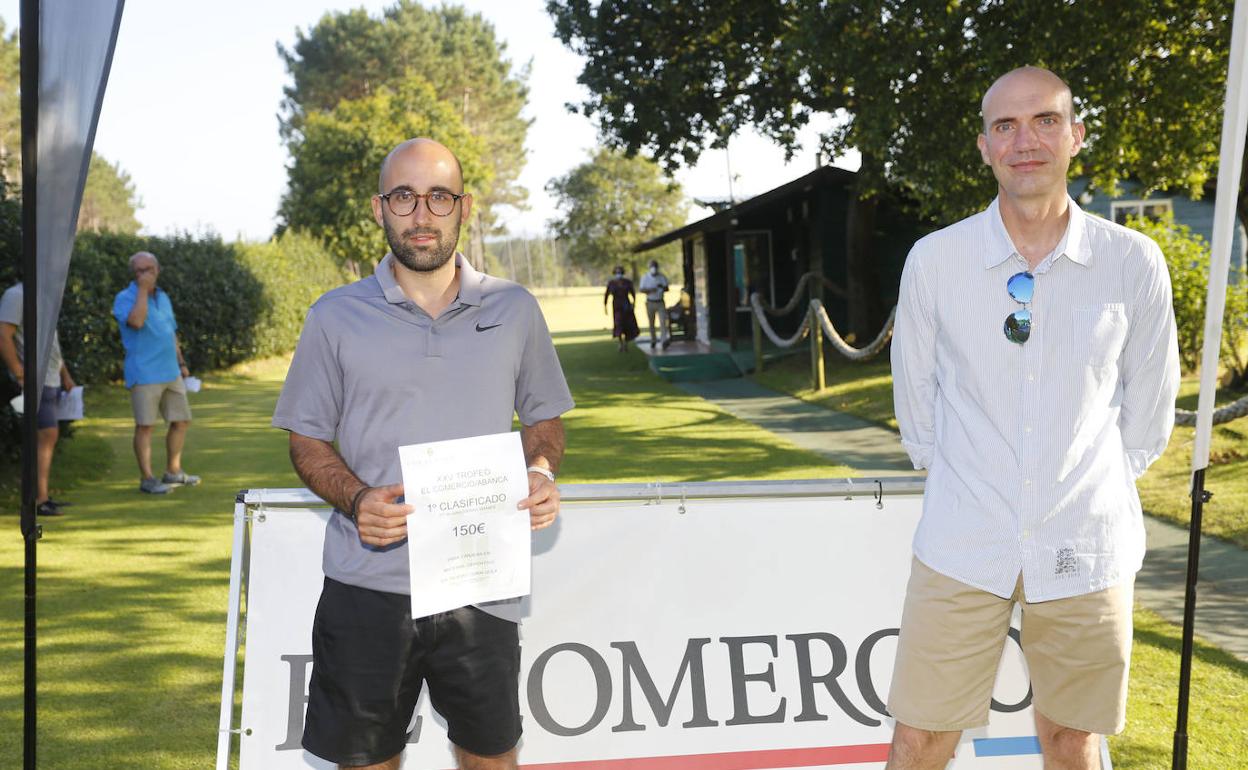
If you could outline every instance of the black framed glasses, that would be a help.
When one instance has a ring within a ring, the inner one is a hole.
[[[395,216],[407,216],[414,212],[423,197],[430,212],[436,216],[447,216],[452,212],[456,204],[467,194],[457,194],[439,189],[425,194],[420,194],[405,188],[400,188],[378,196],[385,201],[392,212]]]
[[[1007,282],[1007,291],[1013,299],[1024,306],[1020,309],[1015,311],[1006,317],[1004,325],[1004,335],[1010,341],[1021,345],[1029,339],[1031,330],[1032,317],[1028,306],[1033,299],[1035,281],[1034,276],[1029,272],[1025,271],[1017,273],[1009,278]]]

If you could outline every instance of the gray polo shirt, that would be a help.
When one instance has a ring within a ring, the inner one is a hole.
[[[525,426],[558,417],[574,405],[542,313],[535,298],[518,284],[481,274],[457,253],[460,282],[459,297],[435,320],[405,296],[392,274],[393,255],[386,255],[373,276],[326,293],[310,308],[271,424],[318,440],[335,441],[349,468],[371,487],[402,482],[398,446],[511,431],[514,413]],[[328,523],[323,556],[324,573],[339,582],[403,595],[410,592],[407,541],[383,548],[362,545],[353,523],[344,515],[333,515]],[[484,608],[501,617],[518,619],[515,603],[508,606],[489,605]]]
[[[24,339],[22,331],[23,321],[23,284],[19,282],[5,291],[0,297],[0,321],[18,327],[14,339],[19,360],[24,360]],[[61,384],[60,371],[63,364],[63,360],[58,337],[54,335],[45,374],[44,387],[59,388]],[[0,364],[0,376],[3,376],[3,364]]]

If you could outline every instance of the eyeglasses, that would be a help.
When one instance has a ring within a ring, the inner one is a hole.
[[[385,200],[392,213],[397,216],[407,216],[414,212],[418,205],[421,198],[425,199],[430,213],[436,216],[447,216],[452,212],[457,202],[467,194],[456,194],[448,191],[436,190],[426,194],[420,194],[404,188],[400,188],[388,193],[378,195],[381,199]]]
[[[1018,272],[1007,280],[1007,291],[1014,300],[1025,306],[1008,315],[1005,320],[1004,327],[1005,337],[1010,341],[1021,345],[1029,339],[1031,330],[1031,314],[1027,306],[1032,301],[1035,281],[1034,276],[1029,272]]]

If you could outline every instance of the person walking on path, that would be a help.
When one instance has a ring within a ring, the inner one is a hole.
[[[608,282],[604,296],[604,313],[607,312],[608,299],[612,300],[612,310],[613,322],[612,337],[619,339],[619,352],[625,352],[627,344],[639,335],[639,330],[635,315],[635,289],[630,279],[626,278],[623,266],[616,266],[613,272],[613,278]]]
[[[647,273],[641,277],[640,289],[646,296],[646,308],[650,333],[650,348],[655,349],[657,340],[661,340],[664,348],[668,347],[671,341],[670,324],[665,303],[664,296],[669,287],[669,282],[666,276],[661,272],[657,261],[652,260],[649,264]],[[659,327],[656,334],[656,315],[659,320]]]
[[[549,526],[559,513],[559,494],[553,479],[565,450],[561,415],[574,405],[536,298],[518,284],[481,274],[455,249],[462,221],[471,215],[472,196],[464,191],[461,165],[449,148],[423,137],[399,144],[385,159],[371,208],[391,248],[372,276],[322,296],[310,309],[273,417],[273,426],[289,430],[291,461],[303,482],[336,509],[327,525],[323,559],[325,579],[312,631],[313,668],[302,746],[317,756],[344,766],[389,770],[398,769],[410,718],[423,685],[428,684],[432,704],[446,720],[459,767],[465,770],[513,770],[520,736],[518,600],[498,602],[412,619],[406,521],[413,507],[405,502],[398,448],[405,445],[507,432],[518,415],[528,472],[528,497],[519,503],[534,530]]]
[[[125,353],[124,370],[126,387],[130,389],[132,405],[136,423],[133,446],[140,472],[140,492],[152,494],[166,494],[176,485],[197,485],[202,479],[183,471],[182,456],[186,435],[192,418],[184,380],[189,374],[176,333],[178,327],[169,295],[156,286],[160,268],[157,258],[148,252],[138,252],[130,257],[130,267],[135,277],[128,287],[117,294],[113,306],[113,316],[118,322]],[[151,465],[151,436],[158,417],[169,423],[166,438],[166,468],[161,478],[156,478]]]
[[[51,499],[49,491],[49,481],[56,443],[59,437],[59,424],[56,414],[57,389],[68,392],[74,389],[75,383],[63,358],[58,337],[54,335],[36,417],[37,437],[36,455],[37,461],[36,510],[38,515],[58,517],[69,503]],[[23,358],[24,340],[22,332],[24,285],[19,282],[4,292],[0,299],[0,359],[16,382],[19,390],[24,386],[24,365]]]
[[[963,730],[987,724],[995,675],[1015,603],[1022,605],[1022,648],[1030,671],[1037,732],[1047,768],[1098,769],[1100,735],[1120,733],[1124,726],[1131,642],[1133,585],[1144,555],[1144,527],[1135,480],[1161,455],[1171,434],[1179,375],[1177,339],[1167,265],[1157,244],[1143,235],[1080,211],[1067,192],[1066,173],[1085,136],[1068,85],[1048,70],[1025,66],[999,77],[984,95],[978,149],[998,182],[998,195],[986,210],[921,239],[911,251],[903,271],[892,355],[895,407],[903,444],[916,468],[929,469],[887,708],[896,720],[888,769],[945,768]]]

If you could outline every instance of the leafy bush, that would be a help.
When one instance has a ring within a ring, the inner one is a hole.
[[[344,274],[313,237],[289,231],[281,237],[262,244],[226,243],[214,235],[199,236],[147,237],[114,233],[81,233],[77,238],[64,291],[58,333],[67,362],[78,383],[92,384],[118,380],[123,376],[124,351],[112,309],[114,297],[133,280],[127,260],[136,250],[155,253],[162,266],[158,285],[170,295],[178,321],[180,341],[190,370],[198,372],[225,367],[247,359],[287,352],[295,346],[307,309],[320,294],[343,283]],[[21,243],[19,201],[0,198],[0,246],[6,258],[0,261],[0,292],[18,279]],[[0,404],[0,455],[15,459],[21,445],[20,420],[5,406]]]
[[[294,349],[308,309],[322,293],[343,284],[347,275],[314,237],[301,232],[288,230],[279,237],[262,244],[240,244],[236,247],[240,261],[262,284],[262,296],[250,358],[284,353]]]
[[[1194,371],[1199,365],[1202,351],[1210,259],[1210,245],[1199,235],[1194,233],[1185,225],[1175,223],[1168,213],[1164,218],[1155,220],[1133,218],[1128,221],[1128,226],[1147,235],[1157,242],[1165,255],[1171,279],[1181,361],[1184,371]],[[1248,280],[1241,265],[1233,269],[1228,286],[1223,322],[1221,360],[1231,377],[1233,387],[1248,383]]]
[[[112,308],[115,295],[132,281],[127,259],[136,251],[148,251],[157,256],[161,267],[158,285],[168,293],[178,320],[178,333],[188,365],[195,372],[227,366],[249,357],[254,349],[262,292],[260,281],[238,259],[235,248],[214,236],[139,237],[112,233],[84,233],[78,237],[69,271],[58,329],[65,356],[78,380],[88,382],[115,380],[122,376],[124,353]]]

